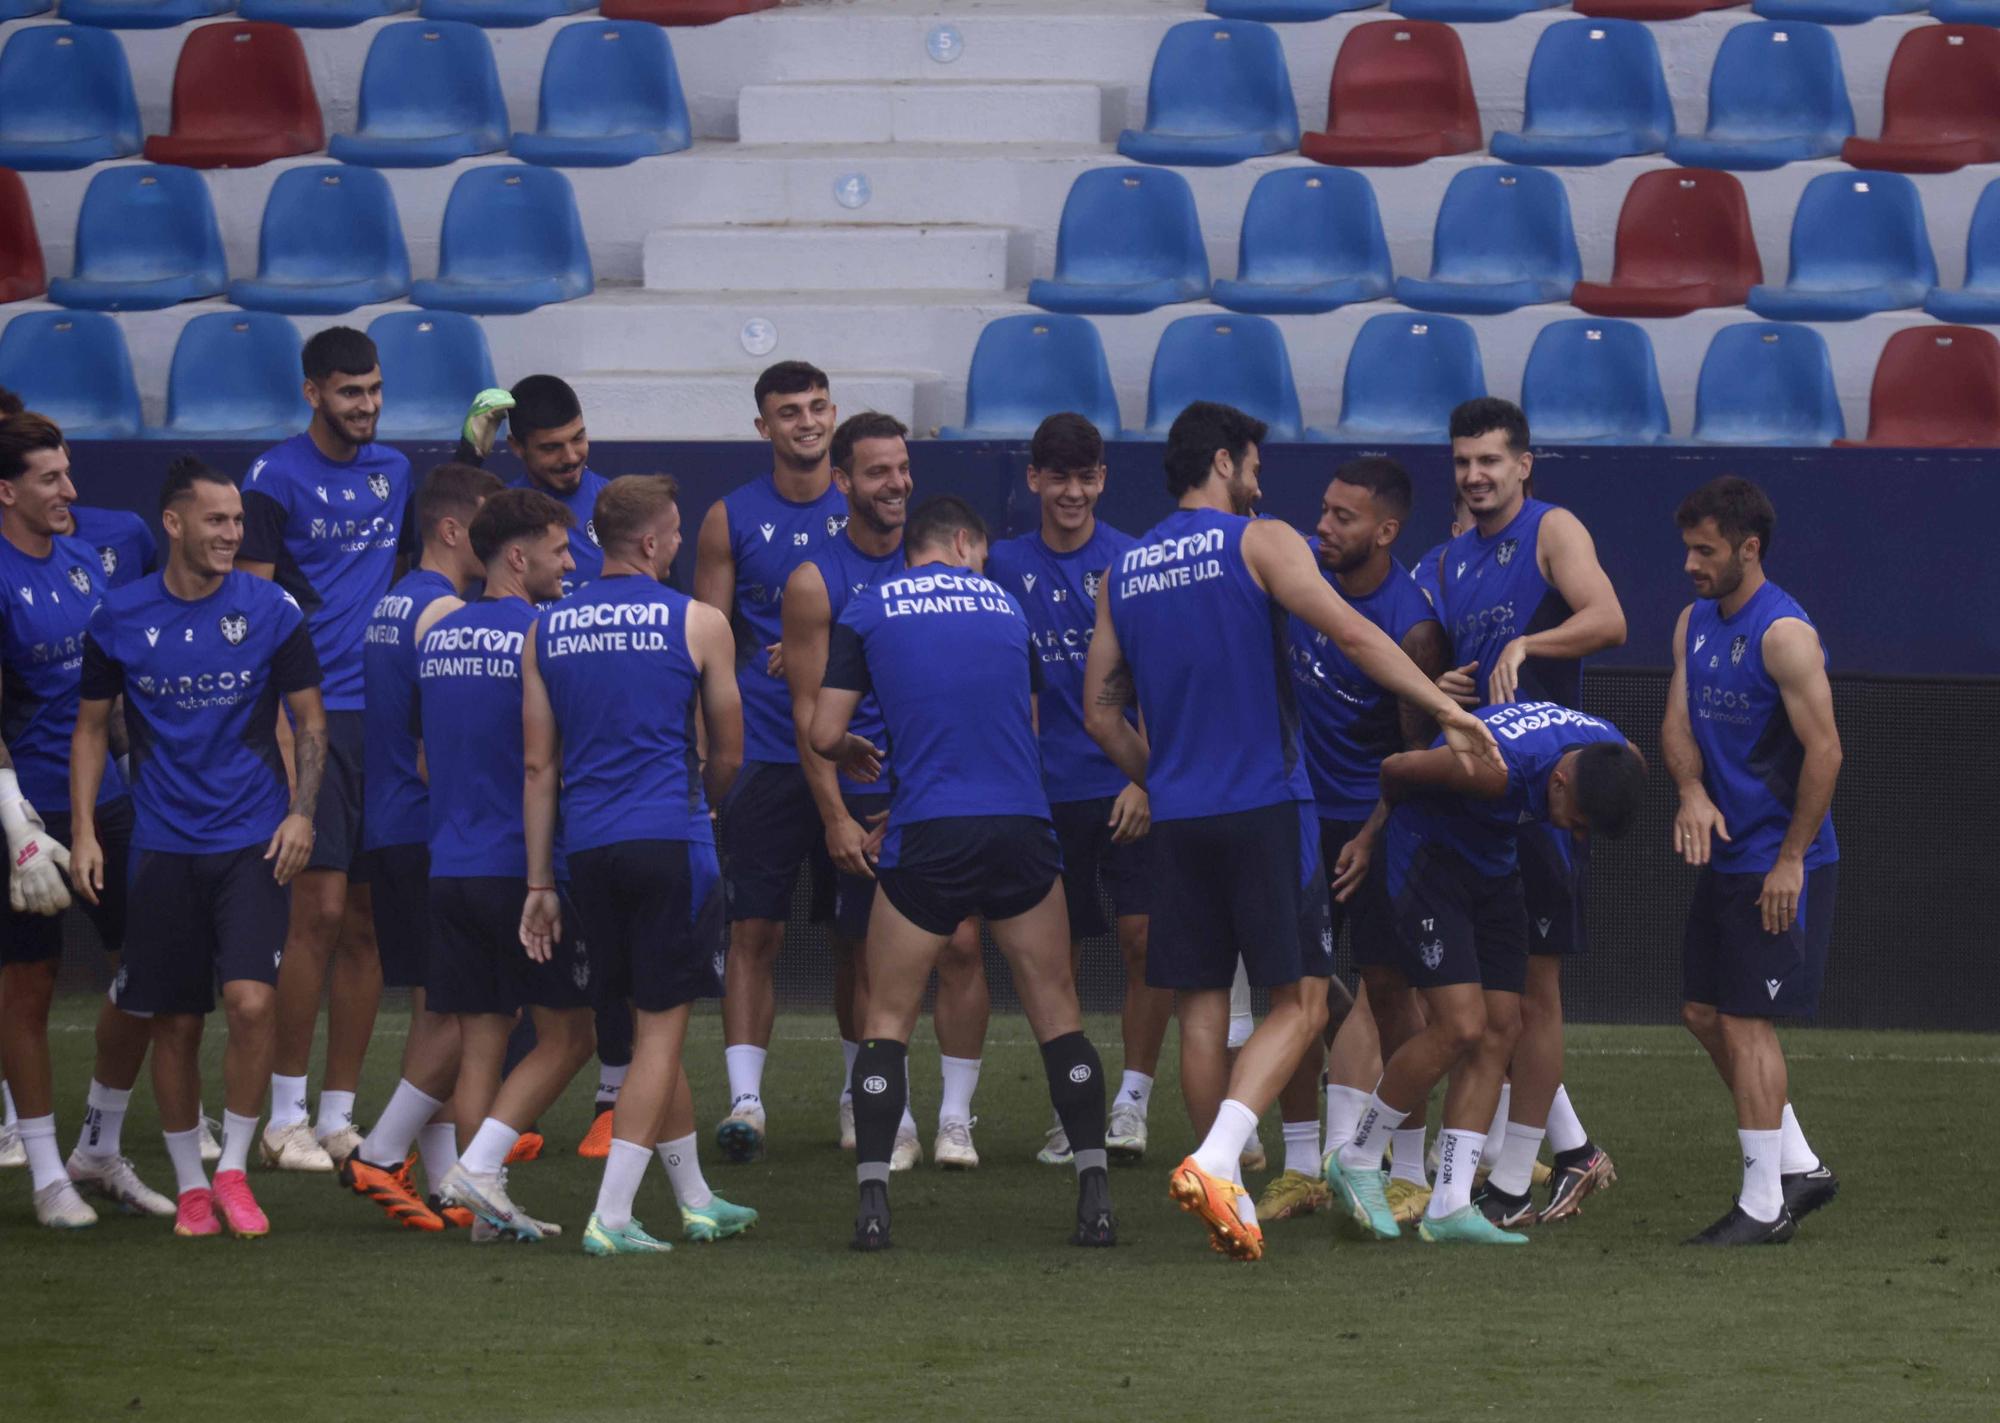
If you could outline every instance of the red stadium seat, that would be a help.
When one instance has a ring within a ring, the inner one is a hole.
[[[1438,22],[1391,20],[1359,25],[1348,34],[1335,61],[1330,88],[1328,131],[1303,134],[1300,154],[1323,163],[1347,166],[1402,166],[1449,154],[1476,151],[1482,147],[1482,129],[1462,45],[1454,28]]]
[[[605,19],[644,21],[666,26],[690,26],[712,24],[731,17],[776,8],[782,0],[605,0],[599,11]]]
[[[1969,164],[2000,161],[2000,31],[1983,25],[1937,25],[1910,30],[1895,50],[1885,85],[1883,134],[1880,139],[1847,138],[1841,150],[1842,159],[1858,167],[1917,173],[1949,172]]]
[[[1709,11],[1730,8],[1743,4],[1745,0],[1574,0],[1572,7],[1578,14],[1593,17],[1627,19],[1641,21],[1663,21],[1681,19]]]
[[[13,302],[43,295],[47,287],[45,264],[32,216],[28,194],[20,176],[12,169],[0,168],[0,302]]]
[[[1909,447],[2000,447],[2000,339],[1976,326],[1939,325],[1909,328],[1893,334],[1885,345],[1872,382],[1868,436],[1864,440],[1834,442],[1846,446]]]
[[[1643,173],[1634,181],[1625,198],[1618,221],[1613,275],[1609,283],[1578,282],[1571,302],[1588,313],[1609,316],[1680,316],[1701,308],[1743,305],[1750,287],[1764,280],[1743,188],[1734,174],[1710,169],[1676,168]]]
[[[278,23],[226,22],[197,28],[187,36],[174,74],[171,133],[147,137],[143,152],[152,162],[202,168],[255,166],[281,157],[314,152],[326,146],[322,116],[301,42],[292,27]]]

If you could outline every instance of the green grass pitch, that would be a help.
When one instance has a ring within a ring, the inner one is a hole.
[[[783,1016],[766,1078],[775,1141],[766,1162],[730,1168],[703,1147],[711,1185],[764,1214],[749,1237],[652,1259],[590,1260],[576,1242],[593,1201],[598,1169],[571,1154],[590,1110],[580,1081],[545,1123],[553,1154],[513,1173],[516,1199],[567,1227],[562,1242],[473,1248],[462,1235],[407,1235],[327,1179],[253,1174],[274,1230],[263,1242],[177,1241],[163,1222],[116,1218],[67,1238],[34,1226],[25,1171],[0,1176],[0,1417],[9,1423],[118,1418],[244,1420],[896,1419],[1531,1417],[1551,1409],[1633,1419],[1990,1420],[2000,1416],[2000,1209],[1984,1162],[2000,1083],[2000,1045],[1986,1037],[1824,1031],[1791,1034],[1794,1092],[1807,1130],[1843,1179],[1843,1194],[1785,1249],[1694,1253],[1676,1243],[1726,1208],[1737,1173],[1727,1102],[1704,1057],[1677,1029],[1573,1029],[1568,1083],[1584,1119],[1618,1161],[1620,1185],[1520,1251],[1483,1251],[1363,1242],[1325,1216],[1273,1226],[1261,1264],[1224,1262],[1166,1198],[1166,1171],[1191,1146],[1168,1056],[1152,1111],[1152,1154],[1143,1166],[1113,1171],[1123,1244],[1113,1253],[1070,1249],[1071,1174],[1031,1162],[1049,1114],[1038,1056],[1020,1018],[995,1020],[979,1094],[981,1170],[954,1177],[927,1167],[894,1183],[896,1250],[877,1258],[851,1255],[852,1171],[832,1140],[839,1055],[828,1016]],[[62,1145],[71,1145],[89,1069],[91,998],[60,1000],[55,1044]],[[711,1124],[724,1100],[718,1018],[698,1016],[689,1048],[700,1119]],[[150,1182],[172,1190],[147,1087],[139,1089],[124,1140]],[[404,1019],[386,1009],[360,1106],[370,1116],[392,1084]],[[928,1136],[937,1093],[935,1045],[924,1028],[912,1057],[919,1118]],[[674,1209],[661,1171],[642,1190],[639,1217],[664,1226]],[[1116,1081],[1116,1023],[1089,1024]],[[210,1033],[211,1085],[219,1071],[219,1024]]]

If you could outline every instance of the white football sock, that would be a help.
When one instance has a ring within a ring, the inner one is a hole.
[[[1781,1174],[1795,1174],[1813,1171],[1820,1167],[1821,1161],[1811,1147],[1798,1122],[1792,1105],[1788,1101],[1783,1110],[1781,1129],[1783,1135],[1780,1163]]]
[[[1503,1139],[1510,1120],[1511,1092],[1511,1084],[1503,1083],[1500,1088],[1495,1114],[1485,1134],[1487,1139],[1497,1142]]]
[[[127,1112],[131,1091],[111,1089],[93,1078],[87,1096],[87,1108],[77,1146],[79,1152],[95,1156],[114,1157],[121,1155],[122,1126]]]
[[[429,1188],[436,1191],[445,1174],[458,1162],[455,1125],[449,1121],[427,1123],[418,1131],[417,1140],[422,1165]]]
[[[605,1163],[594,1212],[600,1224],[611,1230],[623,1230],[631,1224],[633,1203],[653,1154],[646,1147],[613,1137]]]
[[[1383,1154],[1389,1144],[1389,1136],[1409,1115],[1391,1108],[1377,1095],[1371,1095],[1361,1114],[1352,1137],[1339,1151],[1339,1161],[1344,1168],[1365,1169],[1380,1169]]]
[[[1557,1089],[1546,1124],[1547,1140],[1552,1151],[1560,1153],[1579,1149],[1589,1145],[1589,1137],[1571,1103],[1565,1085]]]
[[[1369,1101],[1369,1094],[1361,1090],[1329,1082],[1325,1088],[1326,1114],[1324,1149],[1327,1153],[1336,1152],[1351,1140],[1360,1118]]]
[[[1440,1154],[1437,1178],[1426,1214],[1433,1219],[1440,1219],[1469,1205],[1478,1162],[1485,1139],[1484,1134],[1447,1128],[1440,1133]]]
[[[842,1038],[841,1043],[843,1058],[843,1071],[839,1101],[847,1104],[852,1101],[851,1082],[854,1065],[860,1050],[860,1043]]]
[[[1409,1182],[1419,1186],[1429,1186],[1426,1158],[1427,1127],[1420,1126],[1412,1128],[1397,1128],[1390,1133],[1391,1179]]]
[[[27,1154],[34,1190],[39,1191],[68,1178],[56,1139],[55,1118],[50,1114],[21,1120],[18,1125],[19,1135]]]
[[[389,1101],[362,1143],[359,1153],[364,1162],[393,1170],[405,1160],[413,1143],[427,1124],[436,1116],[441,1102],[419,1090],[405,1078],[398,1082]],[[322,1094],[322,1112],[328,1094]]]
[[[596,1110],[600,1112],[615,1104],[629,1069],[629,1064],[615,1066],[600,1064],[599,1080],[595,1095]]]
[[[714,1198],[713,1193],[706,1183],[698,1160],[696,1135],[690,1134],[671,1141],[658,1143],[656,1150],[665,1168],[677,1202],[683,1209],[698,1210],[710,1205]]]
[[[1241,1151],[1257,1128],[1257,1116],[1244,1104],[1233,1099],[1224,1099],[1209,1133],[1194,1154],[1195,1165],[1211,1176],[1220,1179],[1236,1179],[1240,1174]]]
[[[1129,1104],[1135,1106],[1143,1117],[1148,1111],[1154,1080],[1150,1075],[1127,1069],[1123,1072],[1121,1082],[1114,1105]]]
[[[980,1076],[981,1058],[967,1059],[941,1055],[942,1092],[938,1115],[940,1128],[948,1120],[970,1121],[972,1117],[972,1101]]]
[[[1300,1122],[1283,1121],[1281,1129],[1285,1148],[1284,1170],[1299,1172],[1308,1176],[1318,1176],[1320,1165],[1319,1123],[1315,1118]]]
[[[725,1047],[725,1062],[733,1112],[744,1106],[761,1106],[761,1081],[767,1050],[753,1045],[738,1045]]]
[[[344,1128],[353,1128],[354,1092],[323,1089],[320,1099],[318,1116],[315,1128],[315,1137],[322,1141]]]
[[[164,1132],[163,1136],[170,1159],[175,1171],[177,1195],[193,1190],[207,1189],[208,1182],[200,1151],[202,1130],[199,1126],[182,1132]]]
[[[1504,1140],[1499,1148],[1488,1183],[1496,1190],[1515,1197],[1527,1194],[1530,1188],[1535,1160],[1545,1134],[1544,1130],[1533,1128],[1517,1123],[1510,1123]]]
[[[274,1131],[295,1123],[308,1120],[307,1080],[305,1076],[289,1077],[273,1073],[271,1080],[271,1098],[269,1126]]]
[[[1783,1210],[1781,1173],[1783,1129],[1758,1131],[1739,1129],[1738,1133],[1743,1157],[1743,1184],[1737,1201],[1747,1215],[1761,1222],[1774,1222]]]
[[[482,1123],[470,1144],[461,1152],[460,1164],[467,1173],[477,1176],[489,1176],[501,1170],[520,1134],[496,1118],[488,1117]]]
[[[0,1123],[9,1128],[17,1127],[19,1120],[11,1090],[6,1084],[0,1082],[0,1103],[4,1103],[4,1123]]]
[[[225,1109],[223,1119],[222,1153],[216,1165],[217,1175],[225,1172],[246,1170],[249,1151],[258,1129],[258,1118],[254,1116],[240,1116]]]

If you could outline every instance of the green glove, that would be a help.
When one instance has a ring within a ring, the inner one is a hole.
[[[462,430],[462,437],[483,460],[490,452],[502,420],[515,403],[509,391],[499,388],[488,388],[478,393],[468,411]]]

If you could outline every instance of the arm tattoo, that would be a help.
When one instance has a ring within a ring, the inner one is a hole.
[[[327,734],[323,727],[313,731],[300,730],[295,739],[295,784],[290,812],[310,820],[314,817],[327,753]]]
[[[1129,664],[1122,660],[1108,672],[1097,699],[1099,705],[1124,707],[1135,701],[1135,688]]]

